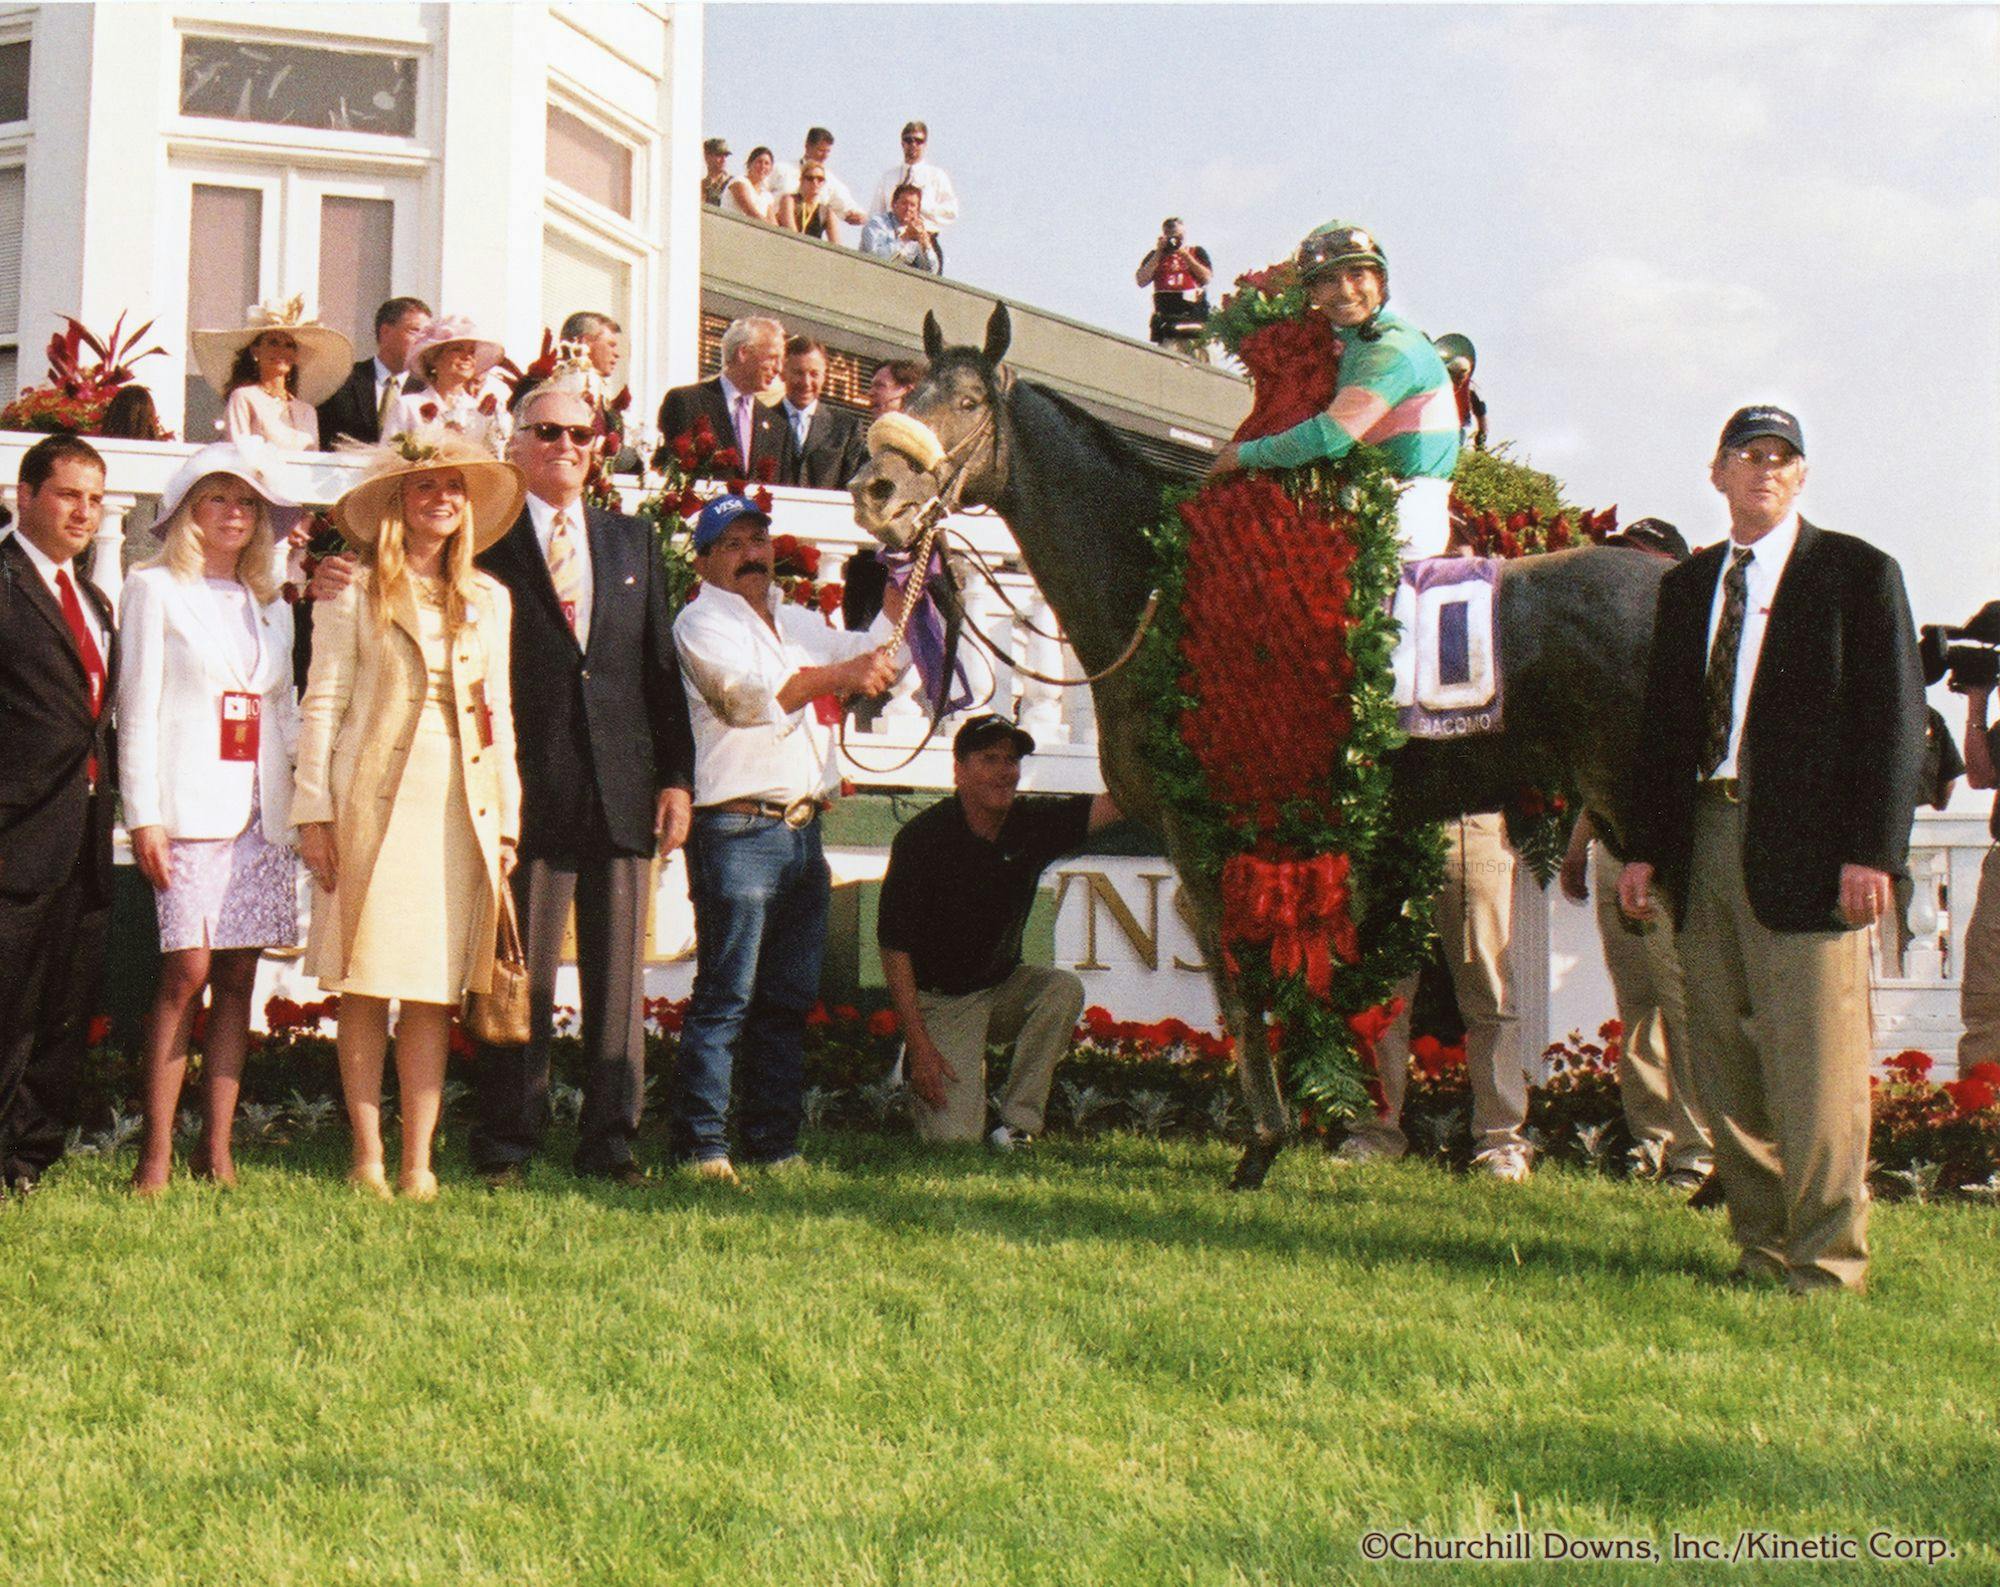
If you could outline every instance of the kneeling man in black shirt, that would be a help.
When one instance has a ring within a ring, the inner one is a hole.
[[[1043,868],[1120,817],[1109,795],[1017,798],[1022,758],[1036,748],[1032,736],[1005,718],[987,714],[965,724],[954,737],[954,794],[909,820],[892,843],[879,909],[878,938],[887,986],[904,1026],[918,1133],[930,1141],[973,1141],[985,1133],[985,1054],[990,1045],[1014,1044],[1015,1054],[988,1143],[1004,1151],[1039,1132],[1056,1065],[1069,1045],[1084,999],[1082,981],[1070,971],[1021,963],[1022,937]]]

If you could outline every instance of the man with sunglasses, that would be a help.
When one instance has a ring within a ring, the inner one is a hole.
[[[1715,1167],[1740,1252],[1736,1281],[1787,1285],[1794,1293],[1864,1287],[1872,1046],[1868,929],[1889,914],[1894,879],[1902,875],[1924,766],[1925,707],[1917,638],[1897,562],[1866,542],[1807,523],[1793,506],[1807,478],[1802,430],[1790,412],[1762,404],[1737,411],[1724,427],[1709,475],[1730,509],[1730,535],[1667,572],[1660,587],[1619,897],[1626,915],[1645,920],[1666,910],[1677,923],[1698,1094],[1712,1126]]]
[[[884,172],[875,195],[872,212],[876,217],[892,213],[895,190],[904,185],[914,185],[921,194],[919,218],[941,260],[943,251],[937,235],[958,219],[958,200],[951,180],[943,168],[925,159],[929,133],[925,122],[911,121],[901,130],[902,160]]]
[[[508,533],[479,558],[480,567],[509,587],[513,609],[511,661],[522,802],[519,859],[512,881],[525,940],[532,997],[530,1041],[522,1048],[482,1048],[474,1071],[478,1115],[470,1139],[473,1163],[496,1189],[520,1184],[546,1127],[553,993],[566,926],[574,909],[584,1052],[583,1102],[574,1172],[628,1186],[647,1182],[632,1153],[644,1095],[643,954],[655,852],[672,853],[687,837],[691,808],[693,741],[674,648],[665,570],[652,535],[640,520],[585,504],[582,493],[604,430],[585,375],[559,372],[520,401],[509,454],[528,485],[524,509]]]

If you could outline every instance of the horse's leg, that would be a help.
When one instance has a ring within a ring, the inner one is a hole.
[[[1287,1139],[1289,1116],[1264,1020],[1244,1003],[1224,964],[1220,927],[1222,913],[1218,879],[1200,874],[1191,867],[1180,867],[1181,881],[1189,907],[1189,920],[1207,965],[1223,1022],[1235,1042],[1238,1078],[1253,1126],[1253,1138],[1247,1143],[1229,1182],[1232,1190],[1259,1189]],[[1170,826],[1167,845],[1171,857],[1176,847]]]

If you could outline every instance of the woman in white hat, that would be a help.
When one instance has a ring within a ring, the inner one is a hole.
[[[163,963],[144,1029],[142,1071],[145,1133],[132,1188],[150,1196],[168,1183],[190,1032],[205,984],[212,994],[204,1042],[204,1129],[194,1162],[197,1174],[233,1185],[232,1126],[248,1042],[252,993],[261,950],[297,942],[296,868],[289,813],[298,718],[292,683],[292,616],[276,585],[274,511],[294,506],[272,481],[273,464],[260,444],[221,442],[199,449],[177,471],[161,498],[161,553],[128,575],[119,628],[125,657],[118,683],[120,790],[135,862],[155,891]]]
[[[331,397],[352,370],[352,347],[345,335],[308,319],[301,295],[282,302],[258,305],[249,310],[243,328],[195,332],[194,357],[204,377],[225,399],[223,431],[228,440],[260,439],[281,450],[297,452],[317,451],[321,441],[316,406]]]
[[[404,392],[392,406],[384,427],[384,435],[442,427],[463,436],[496,457],[503,456],[511,429],[507,387],[494,370],[504,354],[499,342],[483,337],[474,323],[464,316],[450,315],[436,319],[410,352],[410,365],[428,389]]]
[[[333,514],[348,541],[362,550],[363,567],[342,594],[318,606],[293,801],[302,857],[316,884],[305,968],[340,997],[337,1054],[355,1148],[351,1181],[387,1197],[379,1107],[391,1000],[401,1002],[396,1049],[402,1133],[400,1190],[419,1200],[436,1196],[430,1146],[439,1114],[451,1017],[464,992],[489,990],[500,889],[513,864],[520,800],[510,693],[510,601],[504,586],[473,567],[473,556],[509,531],[526,498],[520,471],[448,431],[401,435],[378,451],[370,474],[336,503]]]

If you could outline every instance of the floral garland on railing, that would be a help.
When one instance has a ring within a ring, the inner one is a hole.
[[[669,610],[676,612],[699,592],[692,545],[693,522],[708,499],[720,491],[749,494],[761,511],[770,512],[773,499],[767,486],[741,477],[742,458],[735,447],[721,447],[707,420],[698,420],[693,431],[659,448],[654,460],[661,471],[660,485],[639,504],[638,515],[651,522],[669,573]],[[788,602],[817,609],[829,623],[838,621],[844,592],[840,582],[819,583],[820,549],[782,532],[773,536],[773,577]]]

